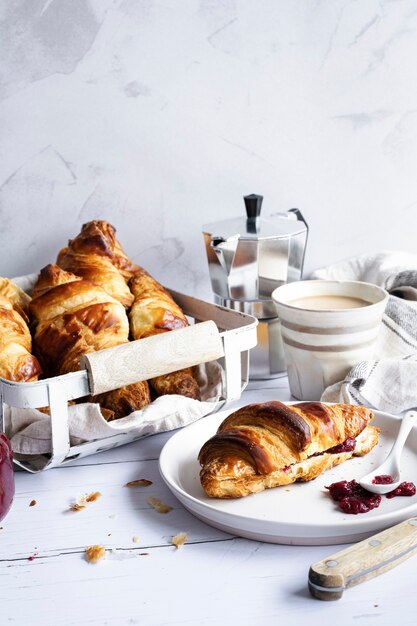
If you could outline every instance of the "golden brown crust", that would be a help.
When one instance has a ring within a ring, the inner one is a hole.
[[[37,380],[41,372],[41,367],[36,357],[31,354],[32,345],[31,336],[25,320],[14,308],[12,302],[6,297],[0,294],[0,376],[5,379],[17,382],[28,382]]]
[[[109,258],[114,266],[121,272],[127,280],[140,268],[129,259],[116,238],[116,229],[109,223],[103,220],[94,220],[84,224],[79,235],[74,239],[69,241],[69,247],[76,253],[84,254],[87,250],[92,254],[96,254],[100,256]]]
[[[92,396],[90,399],[91,402],[98,402],[103,410],[108,410],[105,417],[106,421],[111,421],[130,414],[135,411],[140,409],[149,404],[151,400],[149,386],[146,380],[96,396]]]
[[[30,296],[16,285],[9,279],[0,277],[0,295],[7,297],[16,311],[21,315],[26,322],[28,322],[29,305],[31,300]]]
[[[78,370],[81,356],[87,353],[124,343],[128,340],[128,321],[123,305],[98,286],[82,279],[53,265],[49,265],[42,269],[34,289],[34,294],[40,294],[33,298],[29,308],[36,325],[34,340],[36,350],[40,357],[46,374],[52,376]]]
[[[112,264],[108,258],[88,253],[84,255],[77,253],[74,254],[68,247],[59,253],[57,260],[59,266],[89,281],[98,285],[106,290],[108,294],[115,298],[126,307],[130,307],[133,301],[133,297],[121,273]]]
[[[133,297],[126,282],[138,268],[126,255],[115,237],[115,228],[110,224],[102,220],[96,220],[84,224],[78,236],[68,242],[68,246],[62,249],[58,255],[57,263],[60,267],[73,273],[100,286],[125,306],[129,308],[133,301]]]
[[[40,321],[51,320],[70,311],[74,312],[80,308],[85,308],[86,306],[111,303],[120,313],[121,318],[125,319],[126,328],[128,328],[128,321],[124,310],[119,301],[110,296],[107,292],[97,285],[85,280],[77,278],[77,280],[66,283],[57,284],[53,289],[49,289],[33,299],[30,305],[30,311],[35,321]]]
[[[43,364],[46,373],[51,376],[79,370],[80,360],[84,354],[126,343],[128,334],[127,320],[123,316],[121,310],[123,306],[119,303],[103,302],[84,306],[80,304],[77,308],[69,309],[67,313],[60,312],[56,317],[40,321],[35,330],[34,342]]]
[[[142,268],[135,273],[129,284],[134,297],[134,301],[129,316],[132,335],[135,340],[187,326],[188,322],[180,307],[176,304],[166,289]],[[185,369],[155,378],[150,381],[151,386],[157,395],[177,394],[200,400],[200,393],[198,384],[190,367]]]
[[[288,406],[276,401],[243,407],[225,419],[214,436],[204,444],[199,453],[199,460],[202,467],[200,475],[202,486],[210,497],[238,497],[267,488],[288,484],[297,480],[310,480],[329,468],[355,455],[365,454],[378,442],[377,429],[367,426],[373,415],[368,408],[342,404],[326,405],[319,403],[300,403]],[[366,429],[367,434],[361,445],[351,452],[335,453],[325,453],[329,449],[342,443],[349,438],[356,438]]]
[[[56,266],[50,266],[41,271],[38,283],[35,287],[35,293],[41,294],[32,300],[30,309],[36,323],[34,342],[47,374],[51,376],[78,370],[81,357],[87,353],[119,345],[128,342],[129,326],[125,309],[122,304],[97,285],[66,272]],[[140,382],[118,391],[119,410],[116,417],[121,417],[121,404],[130,411],[141,408],[150,401],[146,382]],[[107,407],[103,393],[103,406],[112,412],[110,394]]]
[[[65,271],[56,265],[49,264],[40,270],[37,280],[32,292],[32,298],[36,298],[50,290],[52,287],[56,287],[59,285],[81,280],[81,278],[69,272]]]
[[[153,389],[157,395],[163,395],[176,394],[193,399],[200,400],[200,393],[198,384],[193,374],[192,368],[186,368],[181,370],[153,378],[150,382]]]
[[[188,326],[187,320],[181,309],[174,301],[168,291],[141,267],[134,275],[129,284],[134,297],[134,301],[129,315],[132,334],[135,340],[171,330]]]

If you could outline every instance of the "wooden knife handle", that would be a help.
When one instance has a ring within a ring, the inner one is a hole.
[[[192,366],[211,361],[224,356],[223,341],[215,323],[210,320],[175,330],[84,355],[81,360],[81,367],[87,369],[90,389],[90,393],[94,395],[106,392],[120,387]]]
[[[407,520],[330,556],[323,560],[316,563],[309,568],[308,584],[311,595],[321,600],[336,600],[341,598],[344,590],[381,574],[397,565],[417,552],[417,517]]]

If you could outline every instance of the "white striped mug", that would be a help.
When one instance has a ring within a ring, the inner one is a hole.
[[[307,280],[285,284],[272,292],[272,298],[276,305],[280,322],[290,389],[293,396],[300,400],[319,400],[325,388],[343,379],[350,369],[359,362],[371,359],[382,318],[388,299],[388,293],[382,288],[372,284],[358,281]]]

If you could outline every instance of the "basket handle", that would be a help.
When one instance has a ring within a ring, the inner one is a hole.
[[[91,395],[96,395],[144,380],[192,366],[211,361],[224,356],[223,341],[216,325],[213,321],[209,320],[194,325],[130,342],[122,345],[87,354],[82,357],[80,366],[87,370]]]

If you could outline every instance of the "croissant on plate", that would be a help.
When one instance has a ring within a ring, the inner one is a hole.
[[[0,376],[8,380],[18,382],[27,382],[36,381],[41,372],[41,367],[35,356],[31,354],[32,348],[32,341],[29,329],[26,322],[26,315],[22,307],[26,305],[26,300],[21,295],[20,290],[7,279],[0,279]],[[9,294],[11,298],[6,297],[5,293]]]
[[[290,406],[276,401],[248,405],[229,415],[219,427],[217,433],[202,446],[198,456],[201,467],[200,478],[202,486],[208,496],[219,498],[235,498],[297,481],[310,481],[326,470],[354,456],[361,456],[369,452],[378,442],[378,428],[367,425],[373,418],[373,412],[365,407],[340,404],[328,405],[317,402],[301,402]]]
[[[133,297],[127,285],[127,281],[138,268],[126,255],[115,236],[116,231],[112,225],[102,220],[94,220],[83,225],[80,233],[73,239],[69,241],[68,245],[59,252],[57,259],[58,266],[100,286],[126,307],[130,307],[133,301]]]
[[[49,265],[42,269],[34,289],[34,296],[30,305],[30,311],[35,321],[34,343],[47,376],[63,374],[79,369],[80,359],[84,354],[122,344],[128,342],[129,330],[128,320],[124,306],[98,285],[65,271],[54,265]],[[103,407],[113,411],[115,418],[121,417],[134,410],[138,410],[150,402],[149,386],[145,380],[117,390],[100,395],[100,402]]]
[[[134,301],[129,316],[132,336],[135,340],[187,326],[188,322],[183,312],[164,288],[141,267],[133,276],[129,283],[130,288],[134,297]],[[200,400],[200,393],[198,384],[193,374],[192,368],[187,368],[151,379],[150,384],[157,395],[177,394]]]

